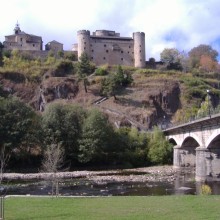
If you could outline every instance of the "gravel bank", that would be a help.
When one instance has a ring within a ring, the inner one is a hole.
[[[154,167],[148,167],[132,169],[115,170],[101,171],[82,171],[64,172],[60,172],[56,174],[58,178],[64,179],[77,178],[85,178],[94,182],[98,184],[103,184],[107,182],[146,182],[156,181],[160,182],[165,181],[171,182],[175,180],[178,171],[171,166],[156,166]],[[22,173],[5,173],[3,176],[4,180],[37,180],[50,179],[53,174],[51,173],[30,173],[26,174]]]

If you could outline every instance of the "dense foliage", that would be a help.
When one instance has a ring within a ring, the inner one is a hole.
[[[133,128],[121,128],[117,130],[109,123],[107,116],[96,109],[84,110],[81,107],[73,105],[63,105],[58,103],[49,105],[41,116],[36,114],[30,107],[15,98],[0,98],[0,134],[1,140],[0,144],[5,154],[12,155],[11,164],[16,164],[16,162],[23,161],[23,165],[31,165],[36,166],[28,158],[34,157],[38,148],[37,158],[40,160],[41,156],[47,152],[49,146],[58,146],[62,149],[64,156],[64,164],[70,166],[74,164],[101,165],[127,167],[142,166],[150,164],[165,163],[169,162],[171,158],[167,150],[167,144],[159,146],[166,141],[161,135],[157,146],[157,140],[146,133],[139,133],[137,129]],[[150,150],[155,146],[159,147],[162,159],[154,157],[157,152]],[[160,150],[165,147],[164,151]],[[16,165],[18,167],[22,164]],[[33,154],[33,148],[35,153]]]

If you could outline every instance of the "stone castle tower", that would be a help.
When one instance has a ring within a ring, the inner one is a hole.
[[[77,32],[78,45],[74,47],[78,49],[78,57],[80,57],[83,52],[87,53],[91,60],[93,62],[97,65],[107,64],[112,65],[120,65],[133,66],[141,68],[144,68],[146,64],[145,61],[145,34],[142,32],[137,32],[133,33],[133,38],[129,37],[120,37],[120,34],[114,31],[104,30],[97,30],[90,36],[90,31],[86,30],[81,30]]]

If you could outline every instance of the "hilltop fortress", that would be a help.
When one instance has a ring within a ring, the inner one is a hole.
[[[105,64],[114,65],[119,65],[132,66],[140,68],[146,67],[145,48],[145,34],[142,32],[137,32],[133,33],[133,37],[121,37],[119,33],[114,32],[116,31],[104,30],[96,30],[91,36],[90,31],[86,30],[79,30],[77,33],[77,44],[74,44],[72,51],[74,53],[79,57],[85,52],[96,65],[101,65]],[[10,50],[17,49],[21,51],[28,51],[35,52],[36,55],[40,55],[45,56],[46,52],[51,51],[56,52],[63,51],[63,44],[60,43],[54,40],[50,42],[45,45],[45,51],[43,51],[43,44],[42,37],[30,34],[28,34],[21,30],[19,24],[17,23],[14,29],[14,34],[5,36],[5,40],[3,43],[5,50]]]
[[[90,31],[86,30],[81,30],[77,32],[77,36],[78,44],[74,45],[74,47],[78,53],[79,58],[83,52],[87,53],[91,60],[93,62],[97,65],[107,64],[112,65],[120,65],[133,66],[141,68],[145,67],[146,64],[145,59],[145,35],[143,32],[139,32],[133,33],[133,38],[129,37],[120,37],[120,34],[114,31],[104,30],[97,30],[90,36]]]

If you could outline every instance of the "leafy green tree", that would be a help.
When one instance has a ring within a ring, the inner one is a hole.
[[[201,57],[203,56],[207,56],[211,58],[213,60],[211,61],[217,62],[218,52],[209,45],[202,44],[196,47],[195,47],[189,51],[189,57],[191,65],[191,68],[198,68],[200,64]]]
[[[38,141],[35,135],[38,132],[34,129],[38,120],[37,116],[33,110],[29,107],[17,99],[11,98],[6,99],[4,98],[0,98],[0,151],[1,169],[1,173],[2,173],[7,162],[7,161],[16,148],[16,152],[20,151],[21,147],[26,146],[27,141],[31,145],[35,145]]]
[[[59,103],[55,103],[48,106],[45,110],[43,114],[42,124],[44,132],[45,138],[45,144],[48,145],[58,143],[65,149],[65,155],[67,159],[72,160],[77,159],[78,149],[78,141],[82,131],[82,127],[83,121],[85,117],[85,113],[81,107],[73,105],[63,105]]]
[[[117,68],[116,72],[113,76],[111,75],[108,77],[102,80],[101,89],[101,94],[105,95],[106,96],[113,96],[115,100],[117,100],[116,95],[119,91],[121,89],[125,87],[133,82],[133,80],[132,76],[124,71],[120,65]]]
[[[96,109],[92,109],[89,113],[88,117],[85,120],[83,125],[82,134],[80,141],[79,151],[79,160],[84,163],[91,162],[100,162],[105,160],[106,158],[106,153],[110,151],[112,139],[113,129],[109,122],[107,117],[97,110]]]
[[[90,62],[89,56],[85,53],[81,53],[83,54],[79,57],[78,67],[77,65],[78,70],[78,72],[77,70],[80,79],[83,80],[85,92],[87,93],[87,81],[88,83],[87,76],[89,75],[94,71],[93,67]]]
[[[166,48],[161,52],[160,57],[161,61],[165,63],[167,65],[167,69],[183,70],[182,69],[181,63],[180,60],[180,54],[178,50],[174,48]]]
[[[153,131],[150,135],[149,140],[149,145],[148,157],[153,164],[170,164],[172,161],[172,144],[171,144],[166,140],[164,135],[162,131],[157,127],[154,127]]]
[[[120,65],[117,68],[116,72],[114,76],[115,81],[117,86],[125,87],[126,86],[132,83],[133,80],[131,75],[125,72]]]
[[[117,100],[116,95],[118,87],[118,86],[114,77],[112,76],[108,76],[110,77],[104,78],[101,82],[101,94],[108,97],[113,96],[115,100]]]

